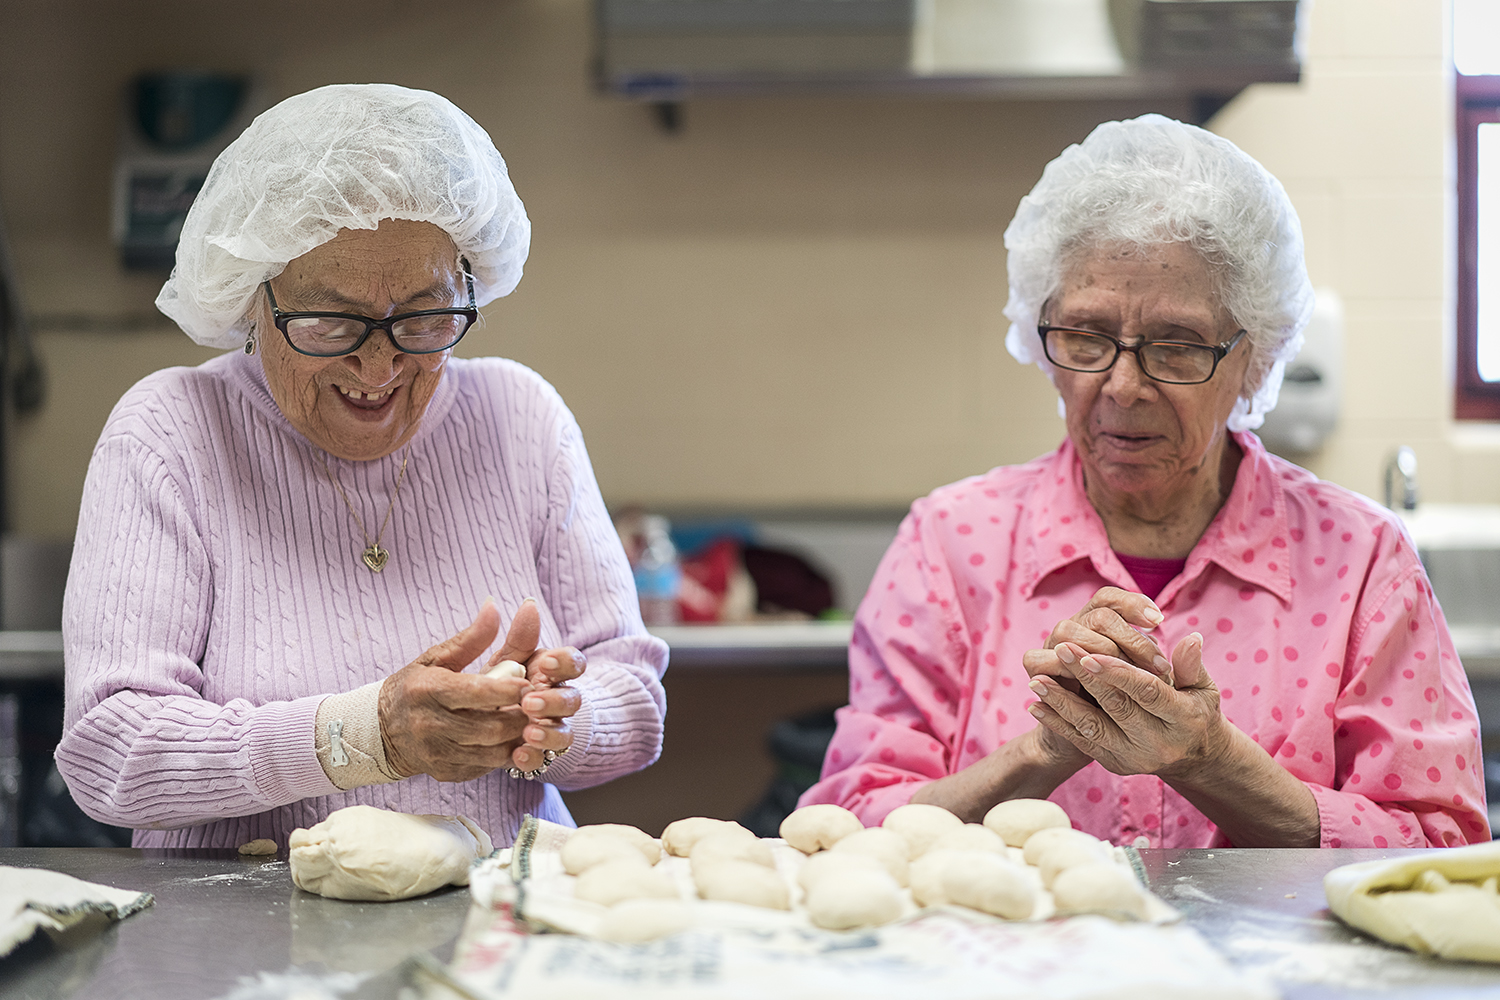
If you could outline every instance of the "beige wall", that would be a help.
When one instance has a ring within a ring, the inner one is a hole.
[[[587,0],[510,0],[470,6],[466,23],[435,23],[430,6],[397,0],[363,4],[354,19],[329,0],[239,2],[204,20],[205,4],[148,0],[126,5],[10,0],[0,44],[0,197],[30,311],[45,320],[39,340],[50,378],[47,409],[14,429],[12,485],[19,531],[56,537],[71,534],[88,453],[112,403],[134,379],[165,364],[194,363],[209,355],[169,329],[118,332],[148,316],[161,276],[120,270],[106,235],[117,94],[133,73],[157,67],[255,68],[280,96],[328,82],[386,80],[443,91],[493,133],[535,223],[534,249],[520,290],[486,309],[487,324],[464,343],[465,353],[502,353],[532,364],[557,385],[581,419],[607,499],[675,505],[891,505],[997,463],[1021,461],[1055,444],[1062,431],[1046,380],[1005,355],[1003,226],[1047,160],[1101,120],[1156,109],[1124,104],[790,98],[691,102],[681,135],[663,135],[644,109],[592,94],[587,81]],[[1313,281],[1339,289],[1348,309],[1349,389],[1343,426],[1312,467],[1354,488],[1374,492],[1380,459],[1399,442],[1417,447],[1429,499],[1500,500],[1500,434],[1453,430],[1443,357],[1450,317],[1445,219],[1451,116],[1443,52],[1443,0],[1316,0],[1305,84],[1252,87],[1212,123],[1281,175],[1304,217]],[[62,314],[87,316],[99,331],[66,330]]]

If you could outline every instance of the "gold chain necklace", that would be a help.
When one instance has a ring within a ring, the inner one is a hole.
[[[388,562],[389,552],[380,546],[380,541],[392,515],[395,503],[403,482],[410,454],[410,444],[404,454],[397,481],[383,521],[373,543],[369,540],[369,536],[358,513],[348,498],[339,481],[333,474],[325,458],[321,460],[326,473],[340,495],[357,524],[367,545],[362,553],[362,561],[373,573],[380,573]]]

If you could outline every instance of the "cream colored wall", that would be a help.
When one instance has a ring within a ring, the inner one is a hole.
[[[51,322],[38,338],[51,379],[47,409],[14,429],[12,485],[19,531],[56,537],[71,534],[88,453],[114,399],[145,372],[209,356],[173,331],[111,332],[149,315],[159,277],[120,270],[106,238],[116,96],[132,74],[164,65],[259,70],[279,96],[331,81],[387,80],[444,92],[493,133],[536,225],[532,255],[520,290],[490,307],[464,352],[507,354],[533,365],[557,385],[579,416],[607,499],[669,505],[899,505],[941,483],[1051,448],[1063,433],[1046,380],[1004,354],[1004,225],[1046,161],[1101,120],[1155,109],[1123,104],[784,98],[690,102],[681,134],[663,135],[644,109],[593,94],[587,82],[587,0],[511,0],[470,7],[465,23],[435,23],[429,7],[398,0],[364,4],[354,20],[328,0],[243,2],[203,20],[204,4],[155,0],[122,6],[28,0],[11,6],[0,42],[0,196],[30,311]],[[1345,425],[1312,467],[1357,489],[1373,491],[1380,458],[1398,442],[1417,446],[1429,498],[1500,499],[1500,455],[1461,440],[1450,424],[1442,355],[1447,317],[1445,202],[1449,108],[1443,67],[1442,0],[1316,0],[1305,84],[1252,87],[1212,123],[1280,174],[1304,215],[1314,281],[1339,288],[1348,306],[1351,357]],[[64,330],[61,314],[85,314],[102,332]]]

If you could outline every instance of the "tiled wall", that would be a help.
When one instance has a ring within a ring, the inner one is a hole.
[[[689,103],[680,135],[663,135],[646,110],[593,94],[587,82],[587,0],[519,0],[467,8],[461,31],[406,0],[373,0],[353,22],[330,0],[262,0],[206,9],[182,0],[145,0],[116,10],[81,0],[18,4],[0,41],[0,195],[31,310],[49,321],[39,339],[51,377],[48,408],[15,430],[12,482],[20,531],[63,537],[71,534],[88,453],[111,404],[134,379],[158,367],[208,356],[171,330],[109,332],[147,317],[161,277],[122,272],[107,242],[108,188],[118,90],[138,70],[177,65],[259,69],[279,95],[331,81],[388,80],[441,90],[494,134],[536,224],[533,255],[518,293],[491,306],[464,351],[508,354],[535,366],[558,386],[580,417],[607,499],[677,506],[898,506],[944,482],[1051,448],[1063,433],[1048,384],[1004,354],[1004,225],[1047,161],[1101,120],[1155,109],[1139,105],[863,98],[722,100]],[[1450,106],[1441,0],[1316,0],[1304,84],[1253,87],[1212,123],[1280,174],[1304,216],[1313,279],[1344,295],[1350,352],[1344,425],[1311,467],[1354,488],[1374,492],[1381,459],[1400,442],[1417,448],[1428,498],[1500,501],[1500,431],[1452,428],[1445,373],[1449,304]],[[69,328],[77,313],[105,331]]]

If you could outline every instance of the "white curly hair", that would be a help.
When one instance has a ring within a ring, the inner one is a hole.
[[[1052,378],[1036,329],[1043,304],[1059,289],[1068,265],[1091,247],[1134,247],[1144,250],[1170,243],[1188,243],[1209,266],[1219,302],[1247,332],[1251,356],[1242,391],[1226,425],[1233,431],[1256,429],[1275,405],[1286,363],[1296,356],[1315,301],[1306,271],[1300,221],[1282,185],[1259,163],[1229,141],[1204,130],[1157,114],[1102,124],[1047,165],[1039,182],[1022,201],[1005,234],[1009,283],[1007,348],[1018,361],[1036,364]]]

